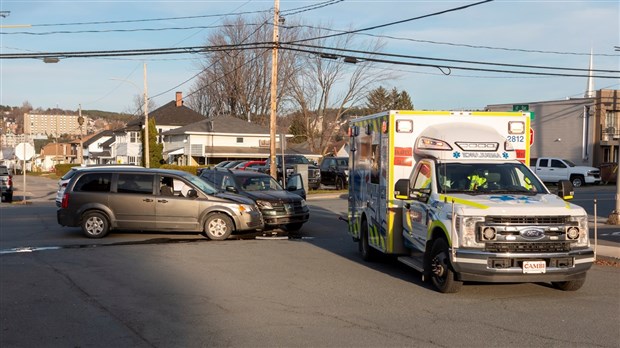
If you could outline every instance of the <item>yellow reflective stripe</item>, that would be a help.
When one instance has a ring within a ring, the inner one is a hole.
[[[489,206],[474,202],[442,194],[438,194],[441,201],[446,201],[450,204],[453,200],[456,203],[481,209],[487,209],[490,207]]]

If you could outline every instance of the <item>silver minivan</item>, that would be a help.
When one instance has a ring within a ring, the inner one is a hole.
[[[222,193],[196,176],[182,171],[159,169],[137,168],[118,168],[110,169],[103,167],[77,171],[67,185],[62,197],[61,206],[57,211],[57,221],[62,226],[76,227],[80,226],[85,236],[91,238],[102,238],[111,230],[198,232],[213,240],[225,240],[234,232],[249,232],[263,229],[263,220],[259,209],[251,199],[236,194]]]

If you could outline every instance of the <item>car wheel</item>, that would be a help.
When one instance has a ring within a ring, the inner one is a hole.
[[[215,213],[206,218],[204,232],[207,238],[214,240],[224,240],[228,238],[232,233],[234,227],[231,219],[226,215],[222,213]]]
[[[442,293],[454,293],[459,291],[462,285],[462,282],[455,279],[455,274],[452,270],[449,259],[449,251],[447,243],[445,239],[437,239],[433,244],[431,252],[431,279],[434,286]]]
[[[579,289],[583,286],[585,282],[585,278],[582,279],[559,282],[552,282],[552,286],[557,289],[565,291],[575,291]]]
[[[369,245],[368,228],[367,221],[364,219],[361,224],[359,243],[359,250],[364,261],[375,261],[377,252]]]
[[[109,231],[109,223],[107,217],[103,214],[99,212],[86,212],[82,217],[81,227],[83,232],[86,237],[91,238],[101,238],[105,236]]]
[[[287,231],[290,232],[296,232],[300,230],[302,228],[303,224],[304,223],[289,223],[291,224],[287,224],[284,226]]]
[[[344,188],[344,183],[342,178],[341,177],[337,177],[335,182],[336,190],[343,190]]]
[[[584,184],[584,180],[583,176],[578,175],[574,175],[576,176],[571,177],[571,183],[572,183],[574,187],[580,187]]]

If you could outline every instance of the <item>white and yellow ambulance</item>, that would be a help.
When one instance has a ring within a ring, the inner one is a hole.
[[[350,140],[348,218],[350,234],[358,244],[363,258],[368,261],[379,253],[396,255],[400,261],[421,272],[425,279],[430,279],[438,290],[445,293],[458,291],[464,281],[503,282],[550,282],[557,288],[564,290],[577,290],[583,285],[586,275],[594,260],[594,253],[589,244],[587,214],[582,208],[567,202],[572,196],[572,187],[569,182],[561,182],[558,195],[552,194],[529,168],[530,112],[470,112],[393,110],[354,119],[349,126]]]

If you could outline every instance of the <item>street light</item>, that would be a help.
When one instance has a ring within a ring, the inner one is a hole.
[[[150,168],[149,138],[149,133],[148,129],[149,125],[148,120],[148,101],[147,80],[147,76],[146,63],[144,63],[144,115],[144,146],[143,150],[145,161],[144,165],[146,168]],[[133,82],[125,79],[115,78],[110,79],[128,83],[140,90],[138,86]]]

